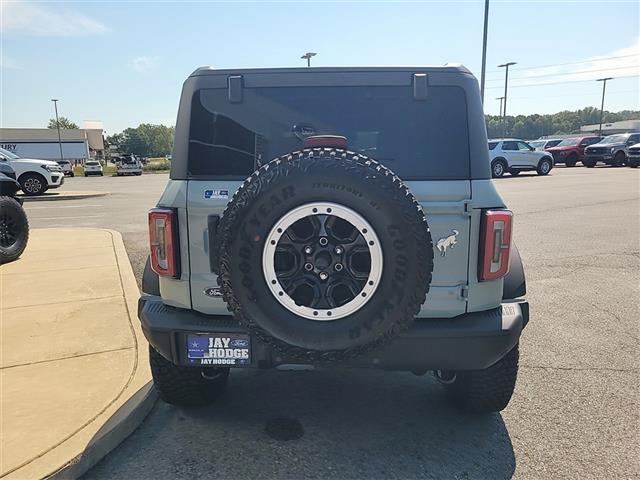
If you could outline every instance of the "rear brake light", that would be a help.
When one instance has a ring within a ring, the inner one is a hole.
[[[483,213],[481,236],[483,242],[480,249],[480,254],[479,277],[480,281],[485,281],[498,279],[503,277],[508,273],[509,267],[509,260],[511,244],[513,215],[511,211],[505,210],[488,210]]]
[[[315,136],[311,136],[306,138],[304,142],[304,148],[328,148],[347,149],[348,146],[346,137],[342,136],[330,135],[317,135]]]
[[[170,277],[179,278],[180,274],[180,267],[178,247],[177,214],[174,210],[165,208],[155,208],[149,211],[149,230],[151,267],[158,275]]]

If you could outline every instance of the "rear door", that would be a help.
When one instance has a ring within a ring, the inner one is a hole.
[[[426,98],[415,99],[412,72],[394,72],[382,81],[381,77],[356,73],[321,74],[310,83],[308,74],[299,80],[294,73],[282,78],[257,73],[243,74],[241,93],[231,91],[231,87],[197,90],[192,100],[188,170],[190,178],[187,193],[187,208],[190,251],[190,274],[192,305],[195,310],[211,314],[227,314],[226,307],[217,293],[217,282],[210,265],[210,244],[216,216],[221,214],[238,186],[259,166],[281,155],[300,149],[307,135],[341,135],[347,137],[349,148],[380,161],[405,180],[427,215],[433,240],[434,258],[433,278],[427,302],[419,315],[426,317],[454,316],[465,312],[468,275],[470,224],[470,161],[466,97],[463,89],[449,86],[430,86]]]

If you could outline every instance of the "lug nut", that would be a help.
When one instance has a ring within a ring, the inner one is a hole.
[[[319,278],[323,281],[325,281],[327,280],[329,276],[327,272],[320,272],[319,274]]]
[[[322,246],[326,246],[328,243],[328,239],[325,237],[321,237],[319,240],[320,245]]]
[[[343,265],[341,263],[337,263],[334,267],[335,270],[337,271],[341,271],[343,269]]]
[[[304,253],[308,255],[310,255],[313,251],[312,247],[309,245],[308,245],[304,247]]]
[[[306,263],[304,266],[305,270],[310,271],[312,271],[314,267],[313,266],[311,263]]]
[[[335,251],[336,254],[341,255],[343,252],[343,248],[340,246],[336,246],[334,251]]]

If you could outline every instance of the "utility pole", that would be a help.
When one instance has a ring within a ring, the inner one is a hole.
[[[500,101],[500,108],[499,112],[500,118],[500,128],[502,132],[504,132],[503,119],[502,112],[503,114],[503,103],[504,97],[502,96],[500,97],[495,97],[497,98],[495,99]]]
[[[60,155],[60,160],[64,160],[61,139],[60,125],[59,121],[57,105],[58,99],[51,99],[51,100],[54,104],[56,120],[56,124],[58,136]]]
[[[308,60],[307,61],[307,67],[310,67],[310,60],[312,57],[317,55],[317,53],[313,52],[308,52],[306,53],[299,58],[304,59]]]
[[[481,82],[480,86],[481,94],[481,100],[483,104],[484,102],[485,78],[486,68],[486,58],[487,44],[488,24],[489,4],[489,0],[485,0],[484,20],[483,43],[482,57],[481,76]]]
[[[603,113],[604,101],[605,97],[606,83],[607,81],[612,79],[612,77],[609,77],[605,78],[598,79],[595,81],[602,81],[603,83],[602,97],[600,114],[599,125],[599,136],[602,136],[602,131]]]
[[[507,96],[508,76],[509,66],[516,65],[516,62],[510,62],[503,64],[497,66],[500,68],[505,67],[505,85],[504,89],[503,110],[503,139],[506,135],[506,122],[507,100]]]

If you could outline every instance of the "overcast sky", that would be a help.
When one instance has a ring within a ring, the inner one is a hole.
[[[301,53],[317,51],[313,66],[440,65],[448,62],[462,63],[480,77],[484,1],[455,2],[401,1],[390,2],[341,1],[129,2],[38,2],[1,0],[0,95],[0,126],[5,127],[44,127],[54,114],[50,98],[59,98],[60,114],[80,124],[86,120],[102,120],[109,135],[143,122],[174,125],[182,81],[198,66],[209,65],[220,68],[302,66]],[[497,114],[505,73],[497,65],[511,60],[519,63],[510,70],[508,114],[548,113],[600,105],[601,85],[594,80],[607,75],[616,78],[607,84],[606,110],[640,109],[640,5],[638,1],[546,1],[528,2],[491,0],[487,68],[486,113]]]

